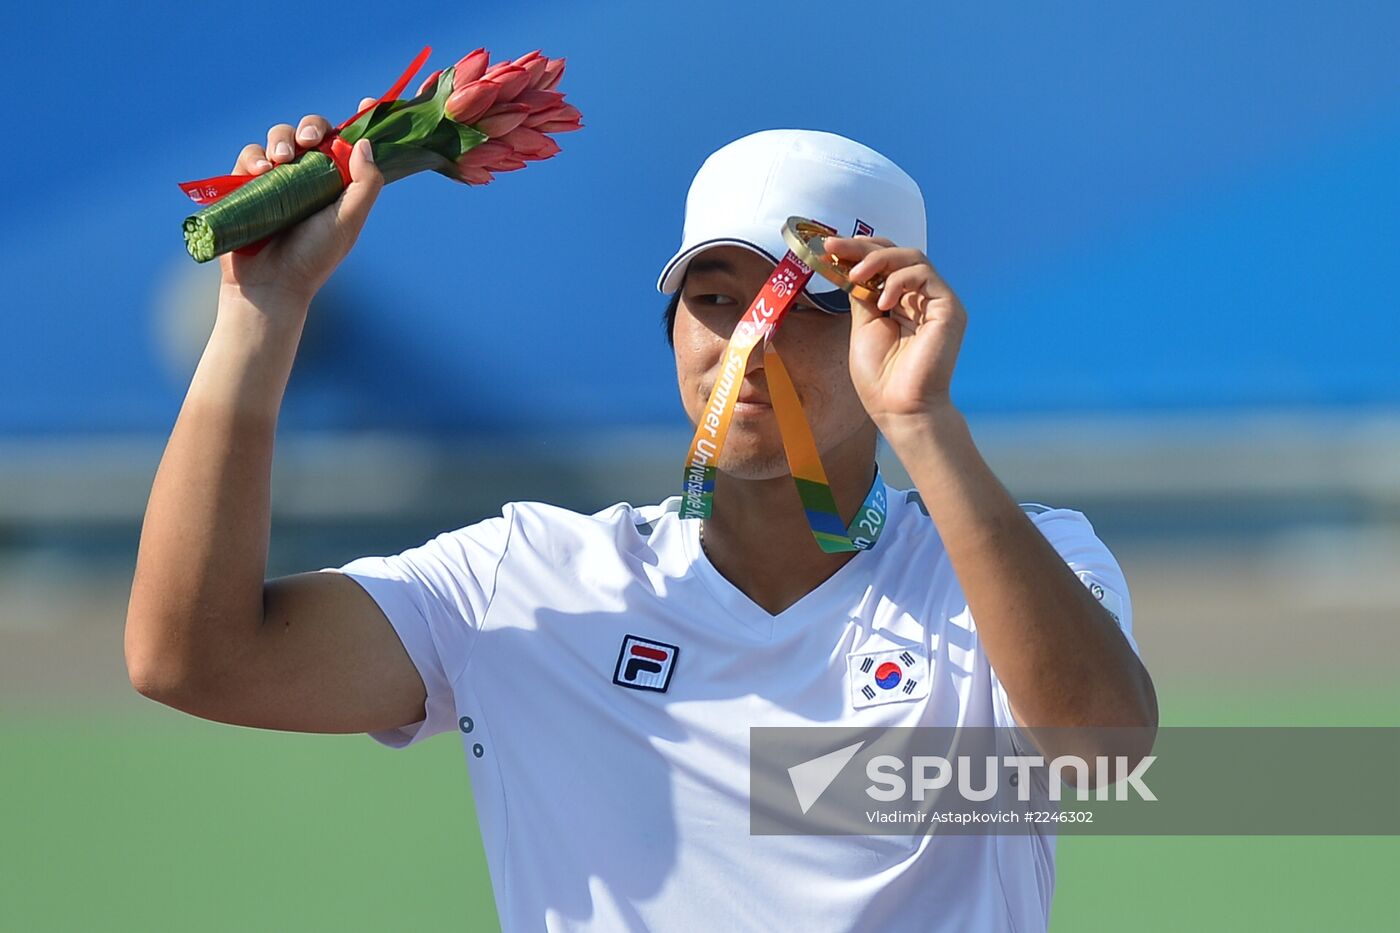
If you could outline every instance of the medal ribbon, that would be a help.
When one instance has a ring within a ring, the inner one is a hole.
[[[775,349],[770,344],[765,347],[764,359],[771,397],[792,476],[814,537],[823,551],[833,553],[873,548],[883,530],[887,513],[887,504],[884,483],[877,464],[874,480],[865,500],[848,526],[843,524],[814,440],[790,376]]]
[[[712,514],[715,475],[750,356],[761,340],[765,346],[764,357],[773,407],[793,478],[816,542],[824,552],[832,553],[873,548],[884,526],[887,510],[884,485],[878,470],[869,493],[849,527],[842,522],[811,432],[792,381],[771,343],[771,336],[813,273],[792,250],[787,252],[737,325],[725,351],[721,371],[704,408],[686,458],[680,518],[706,518]]]

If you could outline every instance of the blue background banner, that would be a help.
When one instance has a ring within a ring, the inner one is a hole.
[[[428,174],[394,185],[379,202],[358,246],[320,297],[283,415],[289,429],[384,429],[466,435],[563,427],[676,425],[681,418],[654,279],[678,242],[687,183],[707,153],[752,130],[792,126],[839,131],[887,153],[920,181],[929,207],[931,257],[968,306],[971,321],[954,391],[969,412],[1014,413],[1366,408],[1400,403],[1400,55],[1400,4],[1276,3],[888,4],[844,17],[720,0],[702,5],[620,3],[431,6],[401,15],[359,0],[324,6],[251,1],[227,13],[194,12],[187,4],[25,5],[0,57],[13,135],[4,155],[0,268],[8,311],[0,372],[0,436],[167,431],[212,316],[212,272],[185,257],[178,226],[191,207],[175,183],[227,171],[241,146],[310,111],[343,118],[363,95],[380,94],[424,43],[435,46],[429,71],[480,45],[511,58],[536,47],[570,60],[562,87],[584,113],[586,129],[561,137],[561,156],[477,190]]]

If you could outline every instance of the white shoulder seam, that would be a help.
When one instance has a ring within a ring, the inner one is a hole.
[[[506,537],[501,552],[492,573],[491,589],[479,623],[477,637],[471,639],[469,647],[462,664],[452,682],[454,683],[468,667],[478,645],[481,640],[480,635],[484,634],[497,591],[500,571],[508,552],[516,522],[516,510],[514,502],[507,502],[502,509],[507,519]]]

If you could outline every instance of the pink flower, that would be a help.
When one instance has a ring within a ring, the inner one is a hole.
[[[451,119],[463,124],[474,124],[492,108],[498,98],[500,89],[494,83],[482,80],[458,89],[449,97],[444,106],[445,113]]]
[[[524,103],[530,106],[532,116],[542,111],[558,106],[564,102],[564,96],[561,92],[553,91],[544,91],[528,88],[514,98],[516,102]]]
[[[489,183],[492,179],[492,173],[488,170],[484,168],[470,166],[462,167],[459,164],[459,175],[464,182],[470,185],[484,185]]]
[[[578,122],[581,118],[581,113],[577,108],[570,104],[564,103],[559,108],[557,114],[553,119],[558,120]]]
[[[538,131],[522,125],[512,130],[500,137],[499,142],[510,148],[520,157],[535,156],[545,151],[550,145],[549,137]]]
[[[527,118],[525,125],[542,133],[568,132],[582,128],[581,115],[577,108],[567,103],[563,103],[538,113],[533,113]]]
[[[486,115],[475,121],[473,125],[481,132],[492,138],[503,136],[521,125],[530,112],[527,105],[515,103],[498,103],[489,110]]]
[[[543,110],[530,113],[523,125],[532,128],[537,128],[544,123],[553,121],[557,121],[562,119],[559,115],[562,109],[561,105]]]
[[[458,61],[454,71],[454,89],[460,89],[480,79],[487,69],[489,62],[489,55],[484,48],[478,48]]]
[[[549,59],[541,54],[540,50],[535,50],[515,60],[514,64],[525,69],[529,75],[528,87],[533,88],[537,82],[542,81]]]
[[[542,134],[545,141],[543,145],[532,153],[528,152],[523,153],[515,149],[518,157],[526,161],[539,161],[550,158],[559,153],[562,149],[553,138],[547,135]]]
[[[459,167],[472,167],[491,168],[496,161],[505,158],[515,158],[514,151],[510,145],[500,141],[489,141],[477,145],[462,155],[459,160]]]
[[[500,86],[500,93],[497,100],[506,101],[512,100],[527,87],[529,80],[529,72],[513,63],[508,63],[498,71],[493,72],[489,70],[482,80],[492,82]]]
[[[581,115],[576,108],[563,102],[547,109],[533,112],[527,117],[525,125],[537,129],[545,123],[556,122],[577,122]]]
[[[534,85],[535,89],[546,90],[551,90],[557,85],[565,69],[566,58],[550,59],[545,69],[545,76],[540,83]]]
[[[414,97],[421,95],[431,87],[435,86],[442,72],[441,68],[428,76],[420,85]]]
[[[533,128],[544,133],[557,133],[574,131],[582,128],[583,124],[578,121],[551,121],[539,125]]]
[[[496,172],[518,171],[531,161],[547,160],[562,150],[549,134],[575,131],[582,127],[580,110],[566,102],[564,93],[554,90],[566,68],[564,59],[552,59],[535,50],[510,61],[490,63],[485,49],[479,49],[462,58],[454,68],[454,91],[444,107],[448,118],[473,127],[489,138],[461,155],[456,163],[461,180],[472,185],[488,184]]]

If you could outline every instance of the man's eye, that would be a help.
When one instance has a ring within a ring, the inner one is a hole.
[[[698,304],[709,305],[733,304],[734,300],[727,295],[719,294],[704,294],[695,296],[693,300]]]

